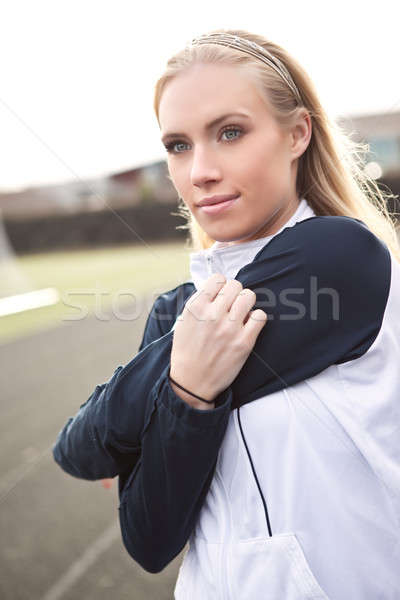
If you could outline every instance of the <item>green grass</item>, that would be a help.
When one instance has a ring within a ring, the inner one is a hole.
[[[60,294],[60,301],[52,306],[33,309],[12,315],[0,317],[0,342],[4,343],[42,329],[59,325],[65,320],[78,319],[87,314],[102,314],[113,307],[125,314],[134,314],[134,297],[138,300],[144,296],[161,293],[176,286],[189,278],[189,250],[181,243],[152,243],[136,245],[34,254],[15,257],[16,265],[29,283],[30,291],[50,287],[56,288]]]

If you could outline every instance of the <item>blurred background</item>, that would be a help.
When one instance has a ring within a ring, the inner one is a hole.
[[[157,295],[189,279],[189,253],[182,218],[176,215],[177,195],[167,176],[166,158],[152,106],[153,87],[169,56],[195,36],[218,27],[236,27],[262,34],[287,48],[311,74],[326,110],[358,141],[369,143],[369,157],[365,167],[376,180],[395,194],[400,194],[400,89],[397,64],[399,60],[397,2],[287,2],[279,6],[267,1],[241,3],[204,0],[198,5],[173,0],[157,7],[125,1],[2,1],[0,8],[0,302],[0,596],[1,600],[171,599],[182,553],[161,574],[148,574],[132,560],[122,546],[119,529],[117,485],[77,480],[64,473],[53,461],[51,450],[60,429],[99,384],[108,380],[118,365],[126,365],[137,352],[148,313]]]

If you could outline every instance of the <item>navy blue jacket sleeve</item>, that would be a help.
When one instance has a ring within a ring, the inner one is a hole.
[[[182,550],[193,528],[212,479],[218,453],[229,419],[232,392],[229,387],[215,398],[215,409],[198,410],[191,407],[175,394],[169,383],[168,375],[172,342],[172,331],[156,338],[165,329],[160,324],[171,308],[163,297],[159,297],[150,313],[138,354],[124,367],[118,367],[109,382],[97,387],[94,393],[60,434],[53,451],[55,460],[70,474],[87,479],[95,479],[119,475],[120,519],[123,540],[130,555],[145,569],[151,572],[159,572]]]
[[[118,453],[118,445],[112,446],[100,422],[104,423],[103,413],[107,410],[108,403],[112,402],[113,391],[123,366],[121,365],[115,369],[113,374],[107,382],[97,385],[88,399],[82,404],[74,417],[70,417],[58,435],[56,442],[53,448],[53,458],[68,474],[81,478],[92,480],[116,476],[119,472],[135,464],[140,451],[139,443],[132,443],[130,448],[124,447],[123,451]],[[154,317],[159,298],[156,298],[147,320],[139,351],[151,342],[163,335],[161,322]]]
[[[368,351],[380,331],[389,294],[391,279],[391,257],[387,246],[360,220],[344,216],[320,216],[306,219],[286,228],[261,249],[252,262],[242,268],[236,276],[243,286],[256,291],[256,303],[253,308],[261,308],[268,314],[268,320],[245,364],[232,385],[233,395],[232,409],[311,377],[332,365],[357,359]]]
[[[126,366],[118,366],[108,381],[96,386],[90,397],[82,404],[74,417],[70,417],[58,435],[53,451],[54,460],[68,473],[74,476],[90,480],[112,477],[129,469],[135,464],[140,453],[140,434],[148,421],[151,408],[150,394],[168,361],[168,350],[172,345],[172,338],[162,339],[170,329],[176,315],[182,311],[185,300],[193,290],[191,285],[183,284],[156,299],[147,319],[143,336],[138,353]],[[144,377],[147,384],[141,386],[135,384],[139,377],[144,384]],[[145,348],[158,340],[163,340],[152,346],[151,350],[144,351]],[[129,429],[121,430],[125,421]],[[132,411],[127,421],[126,411]],[[126,394],[121,394],[121,390],[126,390]]]
[[[70,417],[59,433],[53,448],[53,457],[57,464],[70,475],[80,478],[91,480],[113,477],[121,470],[128,467],[137,456],[140,449],[133,443],[131,447],[131,452],[118,452],[118,447],[112,448],[107,444],[104,432],[96,422],[99,418],[104,424],[104,418],[102,414],[110,400],[120,372],[124,367],[119,366],[107,382],[96,386],[93,392],[86,402],[82,404],[74,417]]]
[[[176,396],[170,385],[167,377],[161,376],[153,394],[153,411],[141,440],[141,455],[135,467],[127,477],[120,475],[120,504],[119,511],[122,536],[127,551],[147,571],[155,573],[161,571],[184,547],[193,529],[213,476],[219,449],[225,433],[229,417],[232,394],[230,387],[218,396],[218,406],[214,409],[202,411],[192,408]]]

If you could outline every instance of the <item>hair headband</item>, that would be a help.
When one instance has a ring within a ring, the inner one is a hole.
[[[234,48],[258,58],[271,67],[279,74],[289,87],[298,101],[299,104],[303,104],[300,94],[289,72],[286,67],[278,58],[274,56],[265,48],[254,42],[229,33],[219,33],[217,32],[203,35],[192,39],[191,46],[202,44],[212,43]]]

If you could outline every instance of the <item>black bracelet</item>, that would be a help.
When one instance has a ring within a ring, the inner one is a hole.
[[[191,392],[179,384],[175,381],[174,381],[170,375],[170,369],[168,375],[170,380],[178,387],[184,391],[195,397],[200,400],[206,403],[212,404],[216,401],[212,400],[207,400]]]

